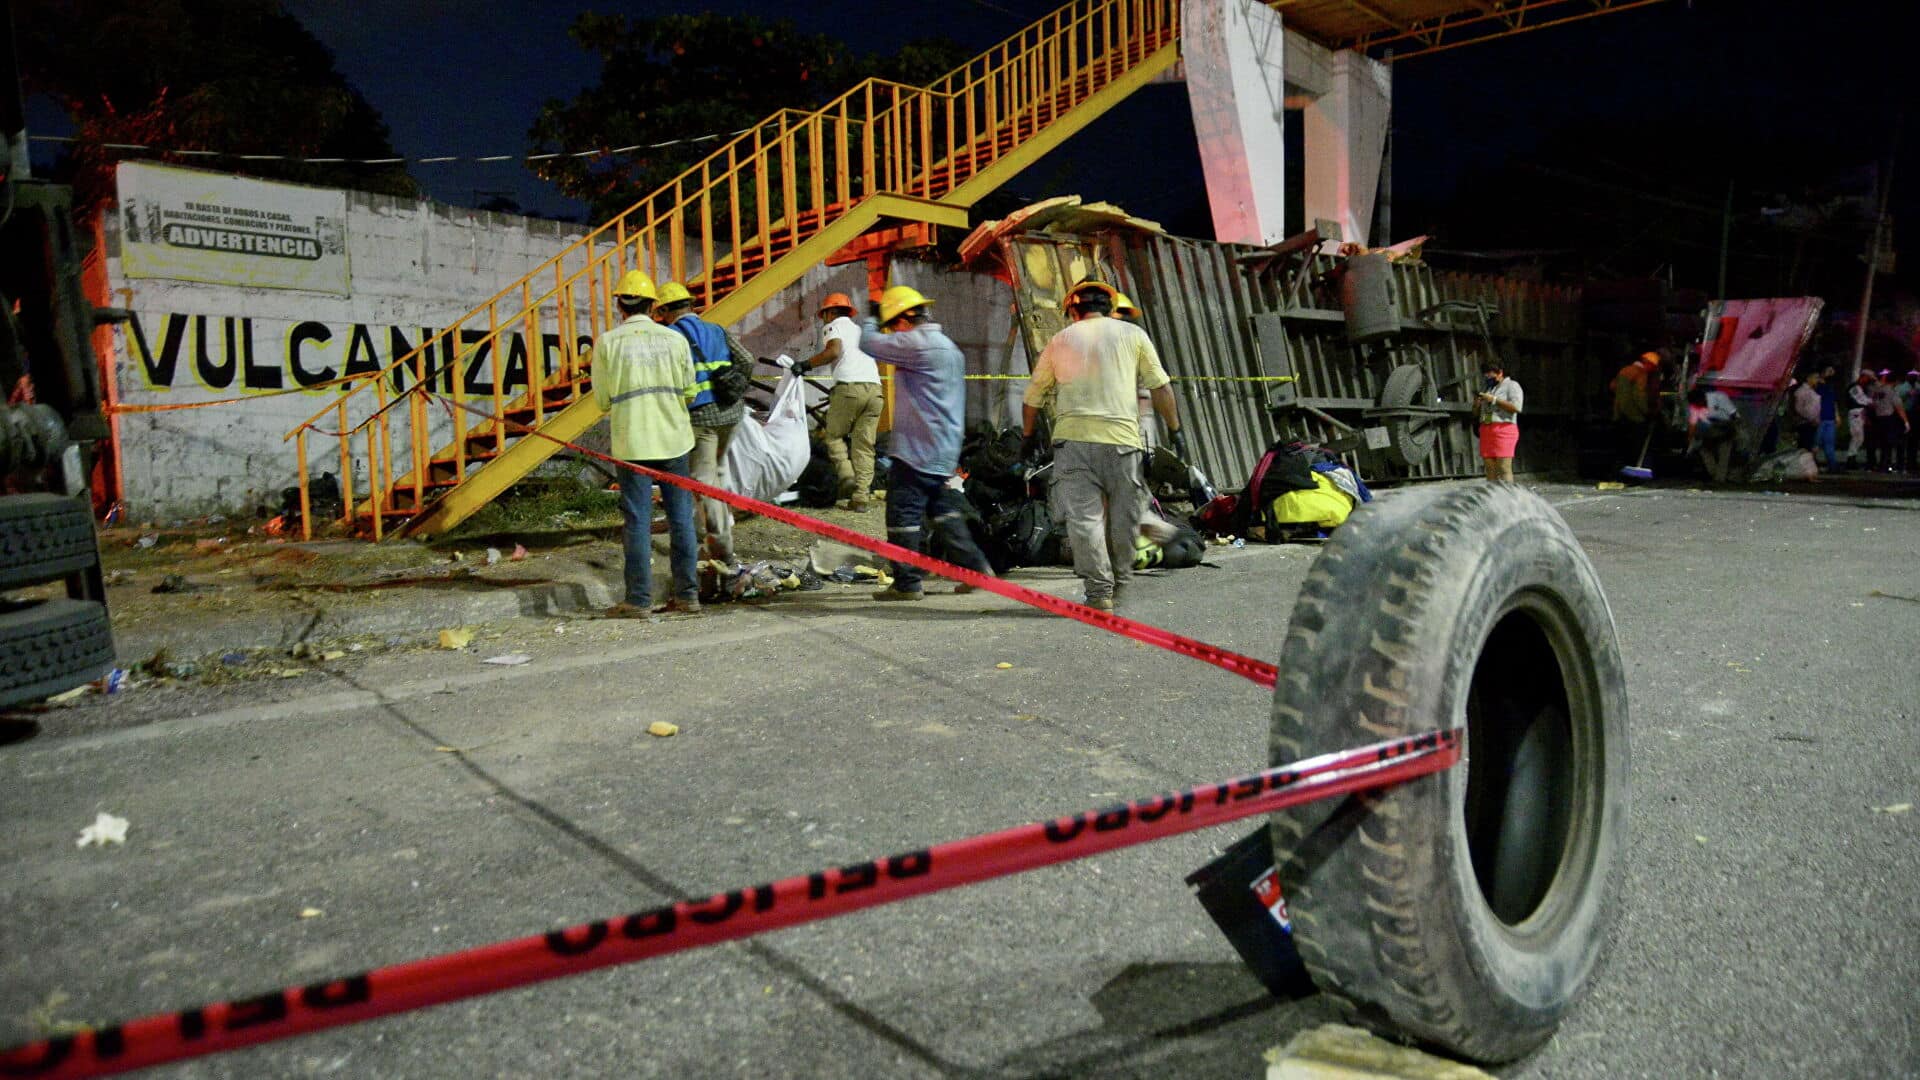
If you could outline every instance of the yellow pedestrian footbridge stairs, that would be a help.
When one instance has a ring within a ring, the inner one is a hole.
[[[754,310],[817,264],[872,229],[916,222],[965,228],[970,207],[1174,64],[1178,55],[1178,0],[1080,0],[1060,8],[925,88],[869,79],[814,111],[785,110],[768,117],[376,373],[364,377],[285,437],[296,445],[304,525],[310,531],[309,475],[336,459],[348,526],[375,537],[443,533],[485,505],[603,417],[590,389],[588,342],[619,320],[611,289],[624,272],[640,268],[658,281],[685,281],[704,317],[725,326]],[[554,362],[505,354],[513,341],[559,343]],[[469,399],[465,370],[491,366],[492,399]],[[509,396],[501,390],[514,363],[526,364],[528,390]],[[353,491],[355,476],[365,476],[371,491]],[[548,438],[520,435],[530,427]]]

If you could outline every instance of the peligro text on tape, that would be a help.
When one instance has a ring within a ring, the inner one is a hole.
[[[426,958],[337,979],[140,1019],[0,1051],[0,1076],[58,1078],[96,1076],[211,1054],[592,970],[726,942],[1166,838],[1324,798],[1385,787],[1449,768],[1459,760],[1461,731],[1447,729],[1339,751],[1216,784],[1198,786],[867,861],[440,956]]]
[[[683,476],[645,467],[559,438],[531,426],[503,418],[503,422],[529,436],[541,438],[578,453],[723,502],[793,526],[807,532],[878,554],[1077,621],[1208,663],[1244,677],[1267,689],[1274,687],[1278,670],[1271,664],[1150,625],[1024,587],[992,575],[980,573],[849,529]],[[491,422],[496,417],[465,402],[454,405]]]

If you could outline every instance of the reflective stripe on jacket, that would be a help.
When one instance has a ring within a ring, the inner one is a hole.
[[[699,389],[687,340],[643,315],[631,316],[601,336],[593,351],[592,374],[596,403],[608,412],[613,455],[625,461],[670,460],[688,452],[695,443],[687,409]]]

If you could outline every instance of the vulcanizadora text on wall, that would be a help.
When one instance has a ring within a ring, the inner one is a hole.
[[[304,187],[129,162],[118,167],[121,204],[102,219],[110,295],[95,301],[131,310],[135,318],[117,328],[111,365],[116,401],[126,405],[174,405],[234,398],[251,400],[196,409],[120,415],[118,461],[129,512],[139,516],[170,517],[253,510],[273,503],[297,478],[295,453],[285,435],[343,393],[334,380],[381,370],[585,234],[578,225],[452,207],[428,201]],[[491,347],[475,347],[483,332],[462,330],[422,357],[422,373],[443,392],[489,397],[495,392]],[[587,345],[585,311],[577,340],[503,332],[500,339],[501,394],[510,397],[525,388],[531,373],[553,371],[568,352]],[[332,440],[316,435],[310,447],[313,472],[338,468]],[[355,398],[347,422],[364,420],[376,396]],[[411,366],[391,376],[393,391],[414,383]],[[441,416],[436,441],[451,431]]]

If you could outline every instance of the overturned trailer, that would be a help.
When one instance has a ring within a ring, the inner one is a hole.
[[[1483,359],[1497,354],[1528,394],[1517,468],[1534,473],[1574,469],[1581,429],[1610,373],[1582,348],[1579,289],[1514,279],[1437,271],[1412,251],[1347,254],[1312,231],[1270,248],[1171,237],[1156,224],[1071,196],[1048,200],[976,229],[961,246],[962,262],[1012,284],[1025,357],[1035,357],[1066,320],[1064,294],[1084,275],[1111,281],[1134,300],[1174,382],[1195,462],[1224,489],[1243,485],[1260,454],[1277,439],[1296,439],[1334,448],[1371,483],[1480,475],[1473,404]],[[972,415],[1017,417],[1021,381],[989,382],[968,405]],[[1015,351],[999,375],[1024,375],[1027,362]],[[1143,414],[1143,428],[1158,435],[1157,421]]]

